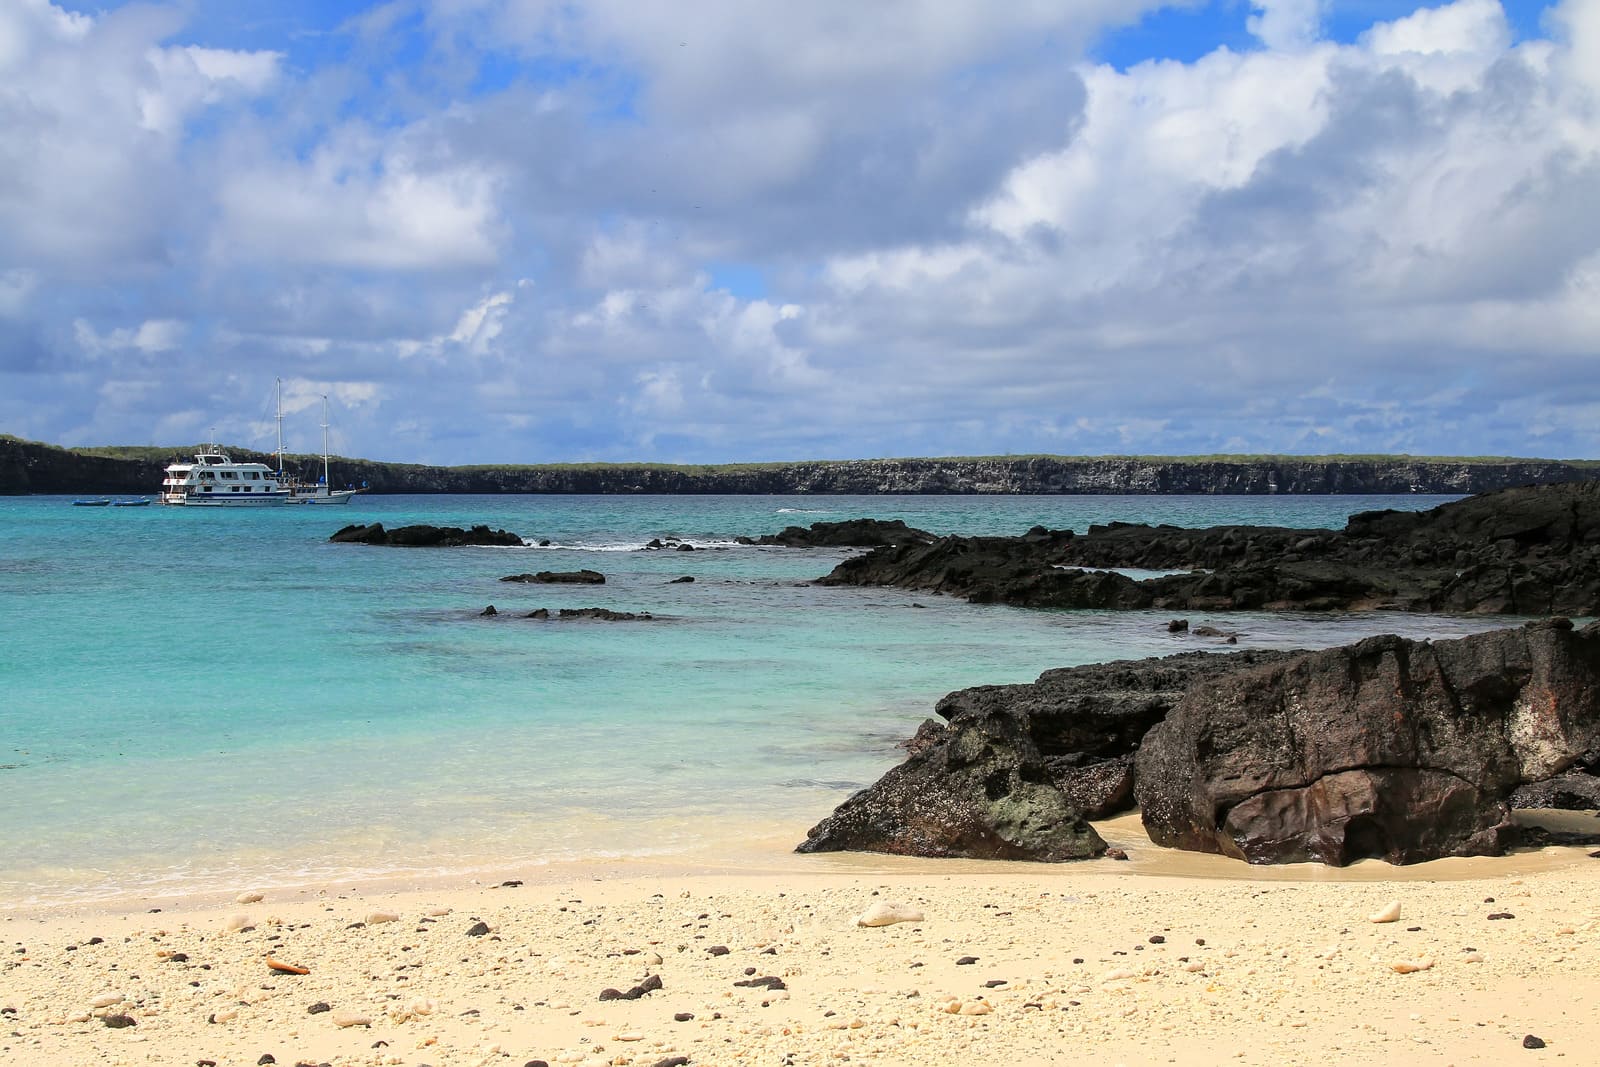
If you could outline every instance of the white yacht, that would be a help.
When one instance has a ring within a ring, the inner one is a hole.
[[[190,506],[245,507],[281,506],[290,500],[290,490],[281,483],[279,475],[265,464],[257,462],[235,462],[225,453],[213,447],[196,454],[192,463],[179,462],[167,466],[158,499],[161,504]]]

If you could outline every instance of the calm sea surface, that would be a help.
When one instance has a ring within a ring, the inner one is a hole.
[[[63,497],[0,498],[0,906],[155,892],[627,856],[690,856],[759,828],[800,840],[808,826],[897,761],[896,741],[910,734],[944,692],[967,685],[1030,680],[1049,667],[1186,650],[1200,643],[1165,633],[1166,613],[1047,612],[975,606],[926,594],[812,587],[846,552],[738,547],[731,539],[825,519],[898,518],[939,533],[1021,533],[1034,524],[1079,529],[1112,519],[1203,526],[1224,522],[1339,527],[1354,510],[1433,507],[1442,497],[715,497],[391,496],[359,498],[347,508],[291,507],[242,513],[176,508],[76,509]],[[1245,614],[1221,619],[1247,646],[1318,647],[1384,631],[1449,637],[1509,620]],[[550,548],[389,549],[327,543],[343,523],[503,526]],[[538,622],[518,617],[534,609],[591,606],[653,613],[651,623]],[[583,567],[603,571],[605,586],[547,587],[499,583],[506,573]],[[701,551],[640,552],[651,537],[684,537]]]

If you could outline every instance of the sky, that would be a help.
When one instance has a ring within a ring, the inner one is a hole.
[[[723,462],[951,455],[1264,453],[1600,456],[1600,0],[1464,0],[1428,7],[1392,0],[583,0],[181,0],[165,3],[0,0],[0,432],[65,445],[225,443],[271,450],[279,379],[286,448],[317,452],[324,395],[335,453],[420,463]]]

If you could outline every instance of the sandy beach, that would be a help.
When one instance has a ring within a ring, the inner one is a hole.
[[[1133,858],[1056,866],[923,861],[860,855],[799,857],[768,849],[715,869],[633,863],[519,870],[412,885],[243,886],[232,894],[0,912],[0,1062],[23,1064],[629,1064],[911,1064],[967,1061],[1048,1065],[1091,1058],[1105,1064],[1498,1063],[1535,1056],[1590,1063],[1600,1032],[1591,1004],[1600,980],[1600,910],[1589,849],[1551,848],[1494,859],[1451,860],[1402,868],[1367,862],[1342,871],[1301,866],[1265,869],[1150,847],[1132,815],[1101,826]],[[922,918],[870,927],[857,921],[876,905],[895,905]],[[1592,814],[1560,817],[1592,825]]]

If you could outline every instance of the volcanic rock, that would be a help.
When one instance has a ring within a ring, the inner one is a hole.
[[[1386,636],[1196,680],[1163,720],[1146,734],[1136,757],[1136,794],[1146,829],[1157,844],[1234,856],[1256,864],[1313,860],[1340,866],[1368,856],[1406,864],[1452,855],[1497,854],[1516,840],[1508,799],[1520,784],[1552,778],[1571,767],[1600,740],[1600,623],[1576,632],[1565,618],[1433,644]]]
[[[792,547],[869,547],[930,544],[937,539],[935,534],[908,526],[903,520],[884,520],[860,518],[838,522],[818,522],[808,527],[790,526],[776,534],[756,538],[740,537],[736,539],[740,544]]]
[[[498,581],[507,582],[547,584],[604,584],[606,580],[602,573],[589,569],[582,569],[575,571],[560,572],[546,571],[518,574],[501,577]]]
[[[380,523],[368,525],[348,525],[330,536],[331,542],[408,547],[521,546],[525,543],[519,535],[503,530],[492,530],[486,525],[475,525],[468,529],[422,525],[406,526],[389,531]]]

